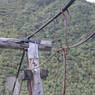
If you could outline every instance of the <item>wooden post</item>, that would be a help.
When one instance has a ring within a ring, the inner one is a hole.
[[[38,53],[38,49],[41,50],[50,51],[52,46],[52,42],[51,41],[43,40],[35,39],[31,39],[31,42],[27,43],[23,42],[26,41],[22,39],[8,38],[0,38],[0,48],[4,48],[15,49],[19,49],[23,50],[24,49],[28,50],[28,56],[29,64],[28,68],[29,67],[28,69],[32,71],[33,75],[33,79],[31,81],[31,77],[29,81],[28,79],[27,86],[28,84],[29,95],[43,95],[42,80],[41,82],[40,72],[40,68],[38,68],[39,66],[39,60]],[[25,77],[23,72],[18,78],[17,81],[16,87],[15,87],[13,95],[19,95],[20,93],[21,86],[21,82],[24,78]],[[12,81],[10,78],[8,82],[9,86],[10,85]],[[10,90],[8,87],[7,85],[7,87],[8,89],[11,94],[12,88]],[[20,83],[19,81],[20,79]]]
[[[30,95],[43,95],[42,80],[41,82],[40,73],[40,68],[35,68],[38,67],[39,67],[39,63],[38,50],[38,44],[34,43],[29,43],[28,54],[29,65],[29,69],[32,70],[33,74],[33,79],[31,83],[30,83],[32,88],[31,91],[32,89],[32,94]]]

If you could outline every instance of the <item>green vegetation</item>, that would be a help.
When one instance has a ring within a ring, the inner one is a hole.
[[[25,37],[30,34],[33,33],[43,24],[50,18],[60,11],[60,9],[64,7],[65,3],[69,1],[67,0],[16,0],[0,0],[0,37],[12,37],[14,38]],[[68,52],[68,60],[67,69],[68,71],[67,76],[68,76],[67,81],[67,88],[66,95],[95,95],[95,44],[94,37],[86,43],[77,48],[71,49]],[[70,19],[68,27],[69,29],[69,33],[68,31],[69,37],[68,44],[71,45],[78,42],[82,39],[83,39],[89,34],[93,32],[95,24],[95,4],[92,4],[88,3],[84,0],[76,0],[76,2],[71,6],[69,10],[70,12]],[[47,79],[46,80],[42,80],[43,82],[44,91],[45,95],[61,95],[63,88],[64,65],[64,61],[61,55],[56,53],[55,55],[49,62],[42,65],[42,68],[45,68],[49,70],[49,75]],[[63,14],[38,34],[35,37],[43,39],[53,40],[53,47],[52,51],[48,52],[39,52],[40,58],[40,64],[41,64],[60,47],[64,46],[64,28],[63,19],[64,19]],[[16,75],[17,69],[18,68],[21,55],[21,51],[6,49],[0,49],[0,95],[3,95],[3,94],[6,77],[12,75]],[[24,82],[22,87],[21,95],[28,95],[26,82]],[[25,67],[26,59],[24,60],[24,64],[22,67],[22,71]],[[8,95],[7,91],[4,92],[7,94],[4,94],[5,95]]]

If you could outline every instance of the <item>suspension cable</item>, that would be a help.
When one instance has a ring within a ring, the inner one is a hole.
[[[77,0],[71,0],[66,4],[68,5],[64,5],[66,6],[62,9],[62,11],[57,14],[52,18],[50,19],[43,25],[34,33],[28,36],[27,38],[29,39],[38,33],[48,25],[57,18],[64,12],[67,10],[68,10],[68,8]]]

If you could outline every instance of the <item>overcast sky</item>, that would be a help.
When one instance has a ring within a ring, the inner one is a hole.
[[[95,0],[85,0],[92,3],[95,3]]]

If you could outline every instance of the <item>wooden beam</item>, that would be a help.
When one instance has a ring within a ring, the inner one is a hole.
[[[13,49],[28,49],[29,45],[28,43],[24,43],[25,39],[21,38],[18,39],[14,38],[0,38],[0,48],[4,48]],[[40,50],[50,50],[52,46],[52,42],[50,41],[44,40],[34,39],[30,39],[32,43],[36,43],[35,42],[37,43]]]

